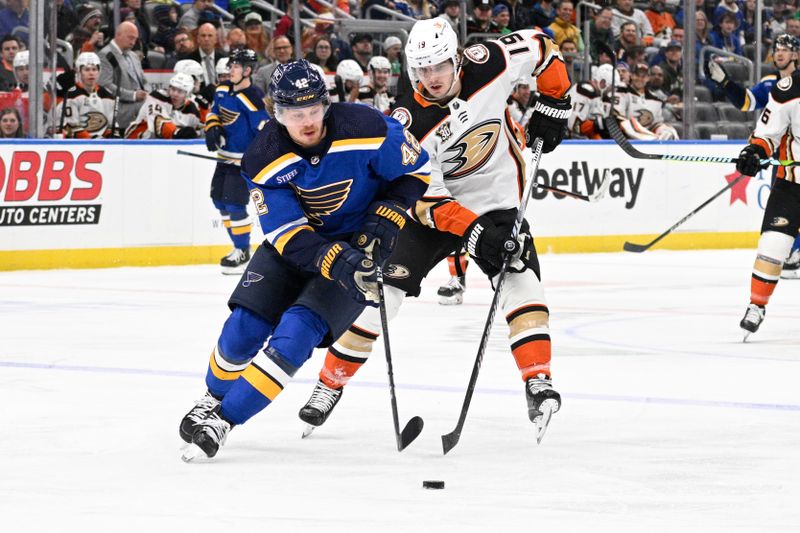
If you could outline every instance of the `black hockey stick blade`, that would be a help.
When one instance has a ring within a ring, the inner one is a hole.
[[[637,244],[626,241],[623,246],[623,249],[628,252],[639,253],[643,252],[650,248],[654,244],[653,242],[646,244]]]
[[[445,455],[453,448],[458,444],[460,438],[461,432],[460,430],[454,430],[454,431],[445,435],[442,435],[441,440],[442,438],[443,452]]]
[[[424,422],[422,418],[418,416],[414,416],[405,426],[400,434],[398,444],[398,451],[401,451],[413,442],[421,433],[424,426]]]

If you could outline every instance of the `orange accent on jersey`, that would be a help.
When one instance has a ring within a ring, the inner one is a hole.
[[[91,138],[90,134],[87,131],[83,130],[75,133],[72,137],[78,139],[89,139]]]
[[[459,236],[463,236],[468,226],[478,218],[478,215],[455,201],[450,201],[437,208],[433,212],[434,222],[437,229],[451,233]]]
[[[538,374],[544,374],[550,377],[551,344],[550,340],[537,339],[523,344],[512,350],[512,354],[521,373],[523,381]]]
[[[346,385],[349,380],[362,366],[364,362],[358,362],[346,361],[337,357],[332,351],[328,350],[324,364],[319,375],[320,380],[327,386],[334,389],[338,389]]]
[[[770,298],[776,287],[777,282],[772,283],[763,281],[752,275],[751,282],[751,295],[750,299],[751,303],[762,306],[766,306],[768,303]]]
[[[563,98],[571,85],[564,62],[557,56],[552,56],[550,62],[536,77],[537,89],[540,94],[544,94],[556,98]],[[542,55],[545,60],[547,55]]]
[[[584,136],[588,138],[597,140],[602,137],[597,133],[595,129],[595,125],[594,121],[589,120],[585,120],[581,122],[580,129],[580,133]]]
[[[141,121],[125,138],[132,139],[141,139],[144,134],[146,133],[147,129],[147,125],[146,121]]]
[[[465,274],[467,268],[468,262],[467,257],[465,253],[459,253],[458,258],[458,268],[456,265],[456,261],[453,255],[448,256],[447,259],[449,272],[451,276],[460,276]]]
[[[173,122],[169,121],[163,121],[162,123],[161,132],[156,132],[156,136],[160,138],[168,139],[172,139],[176,130],[177,130],[177,126]]]

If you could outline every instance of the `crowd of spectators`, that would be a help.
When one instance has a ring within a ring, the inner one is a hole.
[[[218,61],[237,48],[247,47],[255,51],[260,61],[253,82],[264,90],[275,67],[294,58],[296,50],[332,77],[343,60],[355,60],[367,79],[371,57],[381,55],[388,59],[396,83],[390,84],[393,92],[409,89],[403,84],[402,43],[395,33],[340,35],[334,22],[343,12],[360,18],[389,19],[386,9],[419,19],[441,16],[458,30],[462,17],[466,17],[466,45],[521,29],[538,27],[560,44],[573,84],[589,79],[598,66],[617,62],[619,83],[630,83],[631,72],[643,77],[645,89],[664,104],[665,116],[675,122],[681,119],[684,82],[682,68],[685,13],[677,0],[650,0],[645,3],[632,0],[594,0],[599,9],[583,6],[581,0],[467,0],[465,14],[459,0],[329,0],[336,8],[336,13],[313,0],[304,0],[303,29],[299,42],[295,42],[292,19],[275,11],[292,12],[286,0],[269,0],[271,11],[248,0],[120,0],[119,26],[113,27],[112,0],[54,0],[46,10],[45,29],[49,29],[50,17],[56,16],[59,47],[58,66],[68,72],[79,54],[94,51],[101,59],[99,85],[119,97],[119,127],[122,132],[150,91],[160,85],[153,82],[152,72],[172,70],[179,61],[190,59],[202,66],[202,84],[209,87],[218,82]],[[704,62],[730,59],[699,53],[703,46],[712,46],[740,56],[752,57],[761,52],[768,65],[772,39],[784,32],[800,37],[800,16],[796,0],[767,0],[762,15],[761,43],[755,43],[756,0],[697,0],[695,15],[698,74],[704,72]],[[27,53],[29,17],[28,0],[0,0],[0,134],[4,137],[22,135],[27,123]],[[708,82],[708,94],[712,100],[724,100],[724,95]],[[59,81],[56,105],[70,87]],[[529,92],[519,92],[508,101],[519,107],[519,95]],[[587,46],[591,65],[584,64],[584,50]],[[49,133],[57,133],[57,124],[47,124]],[[589,36],[585,31],[580,19],[589,21]],[[43,98],[46,110],[52,105],[52,98]],[[535,85],[529,93],[535,99]]]

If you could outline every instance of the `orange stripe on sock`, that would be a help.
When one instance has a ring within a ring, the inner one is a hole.
[[[334,389],[338,389],[346,385],[347,383],[363,365],[363,362],[359,362],[347,361],[339,358],[331,350],[327,350],[325,362],[319,376],[320,380],[327,386]]]
[[[751,303],[762,306],[766,306],[771,296],[775,289],[777,282],[766,282],[759,279],[752,275],[751,280],[751,298],[750,296]]]
[[[512,350],[512,354],[521,373],[523,381],[538,374],[544,374],[550,377],[551,344],[550,340],[534,340],[518,346]]]

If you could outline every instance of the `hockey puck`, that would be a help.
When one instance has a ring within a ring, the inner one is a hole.
[[[425,480],[422,484],[424,489],[445,489],[445,482],[437,480]]]

